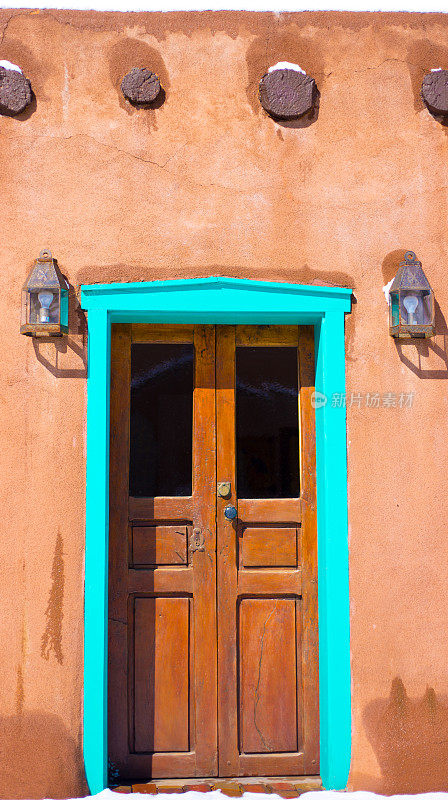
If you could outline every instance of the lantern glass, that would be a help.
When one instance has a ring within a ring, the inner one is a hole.
[[[30,323],[35,324],[58,324],[60,315],[59,292],[56,290],[44,289],[30,291]]]
[[[68,285],[60,274],[50,251],[44,249],[36,261],[32,270],[22,290],[22,301],[21,332],[27,335],[38,336],[58,336],[68,331]]]
[[[394,326],[394,327],[399,325],[400,318],[399,305],[398,292],[394,293],[391,292],[389,296],[390,320],[390,326]]]
[[[60,292],[60,318],[61,330],[64,332],[68,332],[68,321],[69,299],[69,291],[67,283],[65,287],[61,287]]]
[[[431,319],[431,313],[430,292],[422,290],[416,290],[414,291],[405,291],[401,292],[401,311],[402,323],[409,326],[418,325],[426,325],[430,323]]]

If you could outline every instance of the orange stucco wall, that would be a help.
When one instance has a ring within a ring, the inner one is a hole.
[[[0,369],[1,580],[0,797],[61,797],[85,792],[81,753],[86,372],[86,323],[74,293],[81,283],[222,275],[353,287],[356,303],[346,325],[348,392],[415,393],[412,408],[348,408],[349,508],[353,709],[352,765],[349,786],[385,792],[448,789],[447,581],[448,457],[447,255],[448,130],[428,113],[419,96],[420,81],[429,69],[448,66],[448,16],[426,14],[299,13],[295,14],[213,13],[136,14],[0,10],[0,58],[19,64],[32,83],[37,101],[19,118],[0,117],[1,232]],[[72,286],[70,335],[56,345],[40,343],[19,335],[20,289],[34,258],[43,247],[50,247]],[[383,286],[392,278],[405,249],[416,250],[437,297],[437,337],[426,343],[397,346],[389,336]],[[297,63],[316,79],[322,97],[315,119],[301,124],[278,124],[261,111],[257,97],[257,82],[270,65],[282,59]],[[160,75],[167,101],[155,110],[134,110],[123,99],[118,85],[132,66],[149,66]]]

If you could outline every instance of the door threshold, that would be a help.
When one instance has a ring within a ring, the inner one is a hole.
[[[159,794],[168,793],[183,793],[189,791],[197,791],[206,792],[220,789],[226,795],[232,797],[239,797],[245,792],[276,794],[284,798],[295,798],[306,792],[323,790],[322,782],[320,776],[276,776],[274,777],[250,777],[206,778],[160,779],[147,783],[138,783],[127,786],[119,786],[112,789],[113,792],[124,793]]]

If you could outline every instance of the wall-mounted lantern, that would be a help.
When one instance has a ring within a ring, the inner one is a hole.
[[[404,339],[415,338],[428,338],[434,335],[435,331],[434,295],[430,285],[423,271],[421,262],[417,260],[415,253],[411,251],[407,251],[391,286],[389,293],[389,331],[391,336]]]
[[[60,336],[68,331],[68,298],[69,292],[68,285],[60,273],[53,258],[50,250],[43,250],[35,261],[32,269],[22,289],[22,316],[20,332],[26,335],[38,337],[47,336]]]

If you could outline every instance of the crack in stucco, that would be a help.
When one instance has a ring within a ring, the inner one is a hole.
[[[176,150],[172,155],[167,158],[163,165],[163,168],[165,168],[169,162],[171,160],[174,158],[191,143],[187,141]]]
[[[269,191],[270,187],[261,185],[255,192],[250,192],[231,186],[227,186],[217,183],[205,183],[199,182],[186,175],[177,175],[165,167],[169,161],[175,157],[176,153],[169,157],[166,161],[162,163],[136,155],[115,145],[102,142],[89,134],[80,132],[66,136],[52,138],[66,141],[81,137],[86,138],[101,147],[114,150],[124,156],[144,163],[166,172],[174,180],[182,180],[193,186],[207,189],[212,188],[240,195],[247,198],[257,196],[260,192]],[[414,199],[434,194],[448,190],[448,184],[438,187],[432,187],[422,191],[406,193],[406,199]],[[308,199],[306,204],[310,207],[317,210],[323,207],[327,209],[331,198],[326,197],[324,205]],[[334,201],[342,211],[353,211],[352,201],[345,205],[338,199]],[[355,137],[348,135],[332,141],[337,144],[348,140],[353,141]],[[0,136],[7,141],[17,142],[16,136],[6,136],[4,132],[0,132]],[[293,195],[289,195],[290,202],[302,209],[301,201],[297,200]],[[369,205],[372,201],[359,197],[356,201],[361,205]],[[50,137],[43,135],[33,137],[33,142]],[[189,143],[185,143],[177,152],[183,149]]]
[[[184,174],[178,175],[165,167],[169,161],[175,157],[176,153],[169,157],[166,161],[162,163],[136,155],[115,145],[102,142],[89,134],[80,132],[66,136],[52,138],[66,141],[81,137],[86,138],[101,147],[114,150],[124,156],[144,163],[166,172],[174,180],[181,180],[192,186],[206,189],[213,188],[248,198],[258,196],[260,192],[269,191],[271,187],[261,186],[254,192],[250,192],[231,186],[227,186],[216,183],[205,183],[199,182]],[[448,184],[438,187],[432,187],[422,191],[406,193],[406,199],[414,199],[441,192],[448,191]],[[307,199],[308,207],[318,210],[323,207],[327,208],[332,198],[326,197],[324,204]],[[351,201],[344,205],[340,199],[335,199],[335,203],[341,211],[352,211],[353,206]],[[355,137],[348,135],[332,141],[337,144],[348,140],[353,141]],[[297,207],[302,208],[301,201],[297,200],[293,195],[289,195],[289,201]],[[13,136],[6,136],[4,132],[0,132],[0,138],[3,137],[7,141],[17,142],[17,138]],[[369,205],[372,201],[359,197],[356,202],[363,206]],[[43,135],[33,137],[33,142],[50,137]],[[185,143],[177,152],[183,149],[189,143]]]
[[[0,46],[2,45],[5,39],[9,26],[12,22],[14,20],[19,17],[28,17],[34,15],[36,12],[32,9],[28,10],[22,10],[17,13],[13,11],[8,18],[1,31],[0,38]],[[40,17],[41,18],[47,15],[41,14]]]
[[[148,164],[155,166],[163,170],[165,165],[153,160],[144,158],[128,151],[122,149],[117,146],[100,141],[90,134],[82,133],[76,133],[61,137],[65,141],[80,137],[87,138],[101,147],[112,149],[128,157],[139,161]]]
[[[101,147],[110,148],[129,158],[134,159],[146,164],[154,166],[170,175],[174,180],[179,177],[165,167],[166,165],[173,156],[170,156],[164,163],[160,163],[151,159],[147,159],[108,143],[102,142],[89,134],[83,133],[78,133],[60,137],[65,141],[79,137],[85,137],[92,141]],[[206,184],[193,180],[187,176],[183,175],[182,177],[187,183],[207,189],[212,188],[216,188],[222,190],[247,196],[247,192],[231,186],[225,186],[221,184],[213,183]]]
[[[3,44],[9,25],[14,17],[17,16],[21,16],[21,14],[16,14],[12,13],[7,20],[3,27],[1,32],[0,45]]]

